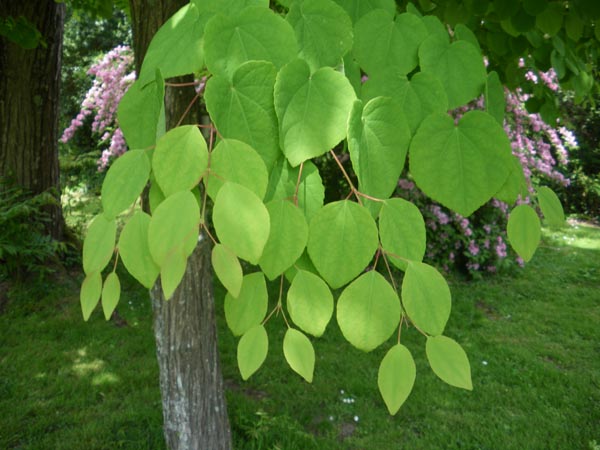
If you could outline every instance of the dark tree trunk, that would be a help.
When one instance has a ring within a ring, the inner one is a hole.
[[[227,450],[231,448],[231,439],[218,352],[209,240],[202,239],[188,261],[188,266],[181,284],[170,301],[165,301],[159,283],[151,291],[154,314],[154,326],[160,375],[165,437],[167,445],[171,450]],[[134,49],[138,73],[151,38],[160,26],[180,7],[187,2],[180,0],[130,0],[134,39]],[[193,88],[185,89],[167,87],[165,105],[167,129],[175,126],[195,94]],[[183,123],[199,123],[198,111],[189,114]]]
[[[29,51],[0,36],[0,176],[9,177],[15,182],[36,194],[52,189],[60,200],[58,152],[58,117],[62,39],[66,5],[57,3],[53,0],[1,0],[0,5],[0,18],[23,16],[37,27],[46,43]],[[49,208],[51,219],[48,232],[55,238],[61,239],[63,228],[62,211],[58,200],[57,205]]]

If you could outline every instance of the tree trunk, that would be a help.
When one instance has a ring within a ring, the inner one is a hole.
[[[57,3],[53,0],[2,0],[0,4],[0,18],[23,16],[37,27],[46,43],[32,50],[25,49],[0,36],[0,176],[11,178],[15,183],[37,194],[51,189],[55,192],[58,200],[57,205],[50,207],[49,234],[57,239],[62,239],[63,225],[62,210],[60,206],[60,192],[58,150],[58,117],[62,39],[66,5]]]
[[[182,283],[169,301],[165,302],[159,282],[151,291],[154,314],[154,329],[157,348],[163,409],[165,440],[170,450],[226,450],[231,448],[231,438],[218,352],[210,254],[210,242],[201,236],[199,244],[188,260],[188,265]],[[187,2],[179,0],[130,0],[132,19],[137,73],[151,39],[160,25]],[[165,97],[165,108],[167,129],[175,126],[195,94],[193,88],[184,89],[167,87]],[[184,123],[199,123],[199,114],[192,112]]]

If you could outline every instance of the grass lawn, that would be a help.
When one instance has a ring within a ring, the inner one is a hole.
[[[562,232],[545,232],[544,243],[530,264],[522,271],[471,282],[452,277],[453,310],[446,334],[462,343],[471,361],[474,389],[471,393],[444,385],[430,370],[424,357],[424,338],[413,330],[403,331],[402,339],[415,356],[418,374],[413,392],[395,417],[389,416],[377,390],[377,368],[389,344],[367,355],[346,344],[334,322],[323,338],[314,341],[317,357],[314,383],[308,385],[287,367],[281,351],[284,323],[279,317],[269,321],[270,352],[264,367],[247,382],[241,382],[236,365],[236,341],[226,328],[222,316],[223,289],[217,288],[222,362],[227,385],[228,406],[237,449],[443,449],[593,449],[600,440],[600,229],[579,224]],[[119,313],[127,324],[106,323],[98,309],[88,324],[82,321],[78,298],[79,274],[66,274],[50,286],[33,284],[10,293],[10,302],[0,314],[0,449],[163,449],[160,398],[148,299],[145,291],[126,278]]]

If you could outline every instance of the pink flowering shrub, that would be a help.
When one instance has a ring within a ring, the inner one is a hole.
[[[72,139],[79,128],[83,127],[88,118],[92,119],[91,126],[93,134],[99,136],[99,143],[102,148],[102,153],[98,163],[98,170],[104,170],[108,166],[111,157],[116,157],[124,153],[127,148],[123,135],[116,122],[116,115],[118,104],[129,87],[135,81],[135,74],[133,70],[133,52],[128,46],[118,46],[105,55],[89,69],[88,74],[94,77],[92,86],[87,93],[83,101],[81,110],[71,122],[70,126],[65,129],[61,138],[61,142],[66,143]]]

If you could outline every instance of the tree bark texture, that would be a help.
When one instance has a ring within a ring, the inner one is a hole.
[[[210,242],[202,236],[198,245],[188,260],[186,272],[180,285],[170,300],[165,302],[159,282],[151,291],[154,316],[154,327],[160,375],[165,437],[168,448],[172,450],[227,450],[231,448],[231,437],[218,354],[216,324],[210,255],[211,247]],[[180,0],[130,0],[133,28],[136,69],[139,73],[142,61],[152,37],[162,23],[187,2]],[[195,95],[192,87],[186,89],[167,87],[165,95],[165,110],[167,129],[175,126]],[[199,123],[199,117],[196,107],[183,123]]]
[[[16,183],[36,194],[53,189],[60,201],[58,149],[58,128],[62,39],[66,5],[50,0],[1,0],[0,5],[0,18],[23,16],[37,27],[43,36],[45,43],[32,50],[25,49],[0,36],[0,176],[9,177]],[[51,219],[48,232],[56,239],[62,238],[63,224],[62,211],[58,200],[57,205],[49,208]]]

